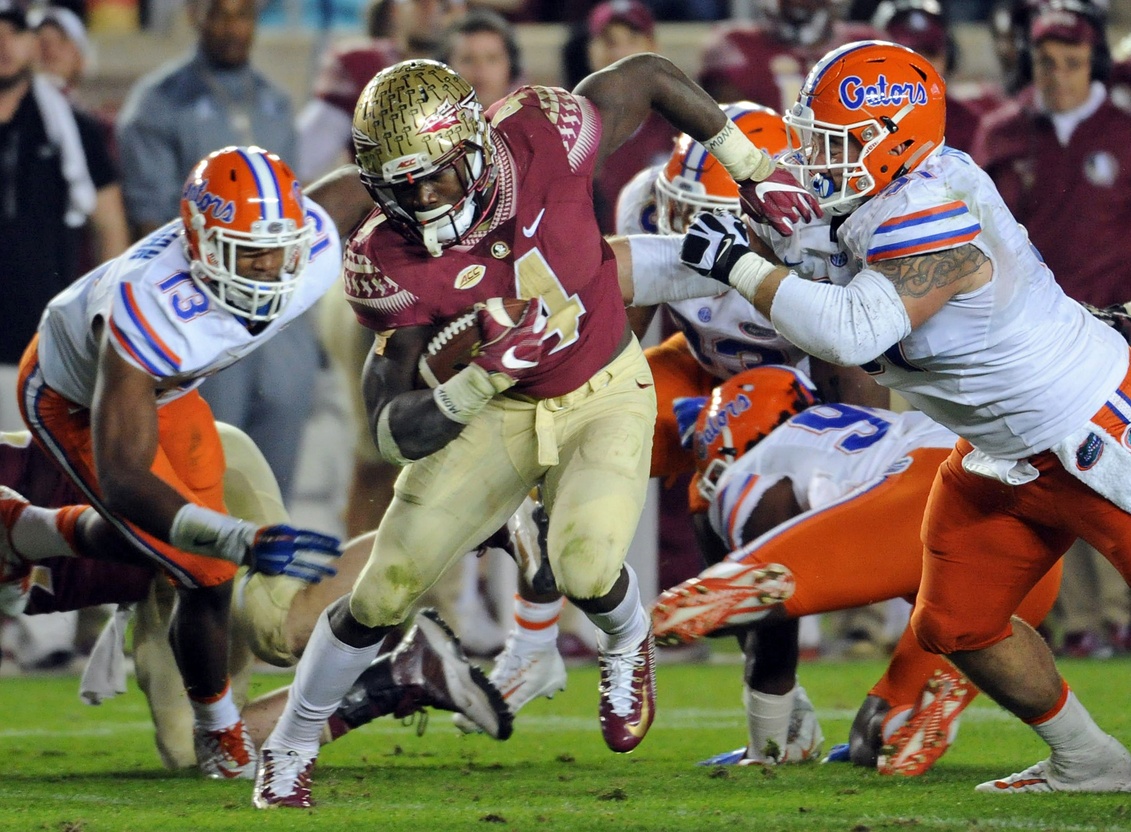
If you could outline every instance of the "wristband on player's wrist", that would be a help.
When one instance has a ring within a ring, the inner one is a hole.
[[[473,363],[433,389],[433,399],[440,410],[446,417],[455,422],[466,425],[479,413],[496,394],[503,392],[515,384],[515,380],[501,373],[489,373],[481,367]]]
[[[169,542],[176,548],[186,552],[217,557],[241,565],[245,563],[259,527],[253,524],[193,503],[186,503],[175,515],[169,534]]]
[[[754,145],[742,131],[728,118],[726,124],[718,133],[703,142],[704,147],[719,161],[736,182],[741,183],[748,180],[763,181],[774,171],[775,163],[768,153]]]

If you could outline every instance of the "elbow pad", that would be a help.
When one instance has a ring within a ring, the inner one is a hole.
[[[911,333],[912,326],[906,308],[890,280],[873,270],[864,269],[846,286],[812,282],[790,274],[780,285],[771,308],[771,320],[777,330],[790,341],[812,355],[840,366],[857,366],[873,360]]]

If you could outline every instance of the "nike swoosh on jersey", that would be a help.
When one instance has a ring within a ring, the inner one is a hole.
[[[540,223],[545,212],[545,208],[542,208],[532,224],[529,227],[523,226],[522,231],[525,237],[530,238],[534,235]]]
[[[537,362],[526,361],[517,357],[515,347],[511,347],[506,350],[501,359],[501,363],[505,368],[517,370],[522,369],[528,369],[537,366]]]

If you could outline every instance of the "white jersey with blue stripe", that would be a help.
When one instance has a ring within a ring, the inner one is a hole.
[[[889,260],[944,251],[968,244],[976,246],[990,261],[994,275],[988,284],[970,293],[958,295],[868,367],[885,386],[897,390],[911,403],[991,455],[1015,460],[1046,450],[1086,423],[1101,407],[1128,371],[1128,346],[1122,337],[1066,296],[985,173],[965,153],[945,147],[928,157],[917,171],[898,180],[849,216],[838,234],[859,269]]]
[[[809,373],[808,355],[777,333],[771,322],[737,292],[729,289],[716,296],[666,303],[673,320],[685,336],[693,355],[705,371],[719,378],[728,378],[745,370],[769,364],[794,366]],[[617,234],[632,234],[656,233],[653,182],[664,164],[641,171],[621,190],[617,206]]]
[[[162,393],[158,402],[167,402],[198,386],[208,376],[223,369],[264,344],[317,302],[339,277],[342,253],[336,225],[321,207],[307,199],[305,211],[316,227],[309,262],[300,277],[300,285],[277,317],[254,335],[237,316],[217,306],[199,289],[190,275],[182,222],[176,219],[146,236],[121,255],[90,272],[52,300],[40,320],[38,356],[46,384],[70,401],[90,407],[97,375],[98,346],[93,333],[93,321],[103,318],[111,345],[128,362],[151,376]]]
[[[841,404],[817,405],[793,416],[727,468],[720,479],[707,516],[713,528],[732,550],[744,546],[743,527],[769,488],[788,477],[798,503],[804,511],[824,508],[907,468],[909,452],[922,448],[951,448],[958,437],[920,412],[897,413],[881,409]]]

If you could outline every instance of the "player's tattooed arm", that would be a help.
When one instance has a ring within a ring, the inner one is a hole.
[[[939,310],[951,297],[978,289],[992,278],[992,262],[976,245],[968,244],[953,249],[928,254],[902,258],[870,264],[871,268],[889,279],[902,299],[914,326],[918,325]]]

